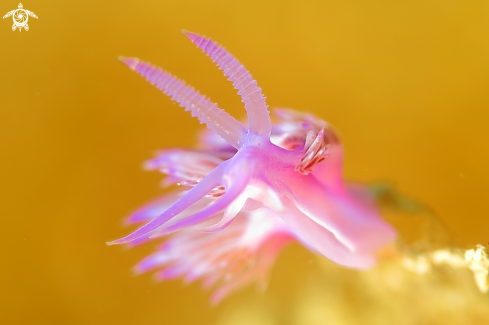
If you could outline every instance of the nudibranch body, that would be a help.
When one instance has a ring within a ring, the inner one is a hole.
[[[185,260],[184,254],[179,251],[177,241],[187,242],[183,247],[199,247],[196,243],[209,238],[225,237],[231,252],[237,250],[232,238],[225,234],[239,228],[243,232],[259,234],[252,240],[246,240],[244,247],[254,247],[253,240],[275,238],[278,232],[281,244],[293,237],[336,263],[349,267],[361,269],[373,266],[376,261],[376,253],[394,240],[396,234],[393,228],[383,220],[365,191],[345,185],[342,174],[343,149],[335,130],[327,123],[309,115],[283,109],[275,111],[280,123],[273,125],[261,90],[246,69],[229,53],[211,40],[189,32],[183,33],[213,60],[233,84],[242,98],[248,117],[248,126],[243,125],[194,89],[167,72],[134,58],[121,58],[122,62],[141,75],[196,117],[215,134],[203,137],[208,149],[191,150],[175,149],[162,151],[159,156],[147,163],[147,168],[159,170],[169,175],[166,183],[180,183],[186,190],[176,194],[169,194],[138,211],[129,218],[130,223],[148,222],[131,234],[109,244],[135,243],[144,242],[152,238],[176,233],[170,240],[173,251],[164,246],[155,256],[142,264],[141,271],[168,263],[178,267],[174,274],[191,276],[191,263],[179,261],[175,256]],[[204,274],[211,268],[201,253],[198,259],[200,265],[196,274]],[[272,228],[260,233],[260,220],[267,224],[279,225],[276,232]]]

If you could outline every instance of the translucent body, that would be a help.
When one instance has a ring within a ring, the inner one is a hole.
[[[364,195],[345,186],[342,175],[343,150],[337,134],[327,123],[309,115],[281,109],[276,113],[282,122],[272,125],[266,103],[260,89],[247,70],[226,50],[210,40],[189,32],[183,33],[213,59],[229,78],[241,96],[248,115],[248,127],[243,125],[189,86],[166,72],[137,59],[121,58],[124,63],[144,77],[196,117],[225,142],[214,139],[206,142],[210,149],[192,153],[188,151],[166,151],[148,165],[170,175],[170,179],[191,186],[189,190],[165,203],[157,215],[139,220],[149,221],[131,234],[110,244],[143,242],[151,238],[178,232],[199,229],[205,232],[226,231],[235,218],[248,218],[261,209],[266,209],[267,218],[280,218],[286,227],[279,232],[286,238],[293,237],[336,263],[353,268],[368,268],[376,263],[375,255],[382,248],[392,242],[396,235],[392,227],[381,219],[373,203]],[[261,235],[267,238],[274,231]],[[247,247],[255,246],[250,242]]]

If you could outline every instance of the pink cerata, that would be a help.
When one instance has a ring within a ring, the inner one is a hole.
[[[376,254],[395,239],[396,231],[381,218],[367,190],[361,187],[345,184],[342,175],[343,149],[336,131],[327,123],[310,115],[287,109],[276,109],[277,124],[273,124],[261,89],[243,65],[222,47],[209,39],[190,32],[182,32],[215,62],[237,89],[247,112],[248,126],[242,124],[197,91],[169,73],[135,58],[119,58],[122,62],[141,75],[188,111],[210,130],[201,135],[201,149],[171,149],[161,151],[158,156],[145,164],[148,169],[158,170],[168,175],[167,184],[179,184],[178,191],[170,192],[132,214],[127,220],[130,224],[145,223],[130,235],[108,243],[136,245],[158,237],[172,235],[152,254],[135,267],[137,272],[157,270],[157,279],[183,277],[187,282],[202,279],[204,286],[217,288],[212,297],[212,302],[218,302],[230,292],[252,281],[264,279],[281,249],[293,239],[336,263],[350,268],[365,269],[376,264]]]

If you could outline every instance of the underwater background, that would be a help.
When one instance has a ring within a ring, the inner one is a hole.
[[[186,285],[179,280],[155,284],[149,275],[132,276],[131,267],[154,248],[151,244],[129,250],[104,244],[130,232],[121,225],[123,217],[160,193],[161,174],[142,171],[141,164],[160,148],[193,146],[202,124],[116,60],[119,55],[134,56],[164,68],[194,86],[238,119],[246,114],[232,86],[212,62],[180,34],[182,28],[204,35],[223,45],[247,67],[262,88],[270,107],[288,107],[312,113],[334,125],[341,134],[345,150],[345,177],[358,182],[387,182],[403,195],[430,208],[397,210],[405,236],[416,233],[419,219],[437,216],[457,247],[468,248],[489,242],[489,1],[350,1],[139,1],[122,2],[110,1],[29,1],[21,4],[39,17],[29,19],[29,31],[12,31],[11,16],[0,21],[0,205],[2,209],[0,323],[5,324],[470,324],[489,322],[489,298],[478,291],[469,274],[448,269],[421,276],[389,264],[367,272],[347,270],[316,256],[295,244],[288,247],[275,264],[267,291],[263,294],[251,287],[233,295],[214,308],[208,302],[209,295],[198,283]],[[10,0],[0,3],[2,16],[19,5]]]

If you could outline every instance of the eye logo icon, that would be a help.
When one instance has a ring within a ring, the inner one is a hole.
[[[12,30],[14,31],[18,28],[20,33],[23,27],[27,32],[29,29],[29,27],[27,23],[28,21],[28,16],[30,16],[37,19],[38,18],[33,12],[23,9],[23,5],[19,2],[18,9],[10,11],[5,16],[4,14],[3,19],[8,17],[13,16],[13,21]]]

